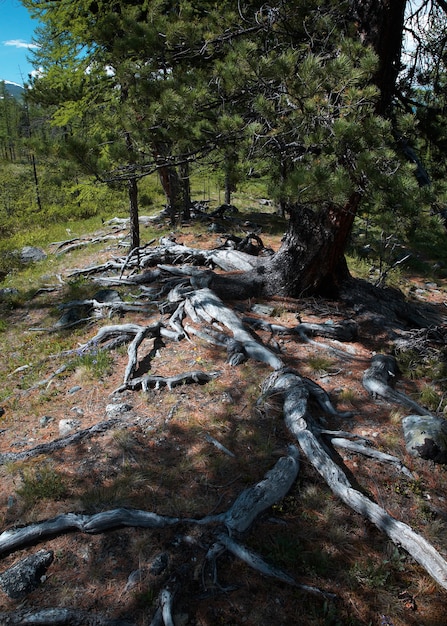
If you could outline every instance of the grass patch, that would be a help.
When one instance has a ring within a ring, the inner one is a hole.
[[[59,500],[63,498],[67,492],[67,486],[63,475],[56,471],[48,461],[40,462],[36,465],[29,466],[21,464],[13,464],[9,471],[14,475],[19,475],[21,480],[21,484],[16,491],[19,496],[23,499],[25,507],[29,508],[37,502],[44,499]]]

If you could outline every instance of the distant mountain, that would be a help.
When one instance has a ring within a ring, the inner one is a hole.
[[[0,84],[4,84],[6,90],[10,95],[19,100],[23,99],[24,92],[24,88],[20,85],[16,83],[10,81],[6,81],[0,80]],[[0,93],[0,98],[1,96],[1,91]]]

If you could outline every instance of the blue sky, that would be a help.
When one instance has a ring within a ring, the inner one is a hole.
[[[34,69],[28,59],[34,31],[39,22],[31,19],[29,13],[23,6],[19,0],[0,0],[0,79],[22,84],[28,80],[28,76]]]

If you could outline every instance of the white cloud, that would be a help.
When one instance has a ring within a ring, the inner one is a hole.
[[[17,48],[36,49],[40,47],[36,44],[27,42],[21,39],[14,39],[12,40],[7,40],[2,42],[4,46],[9,46]]]
[[[42,77],[44,74],[44,72],[43,67],[38,67],[40,68],[35,69],[30,72],[30,77],[34,79],[35,78],[37,79]]]

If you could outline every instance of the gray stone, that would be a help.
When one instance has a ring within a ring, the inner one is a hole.
[[[59,422],[59,432],[60,436],[65,436],[69,434],[74,430],[79,427],[81,423],[80,420],[72,419],[61,419]]]
[[[39,421],[40,426],[43,427],[47,426],[50,422],[54,421],[54,418],[50,416],[46,415],[44,416],[42,416]]]
[[[20,258],[23,263],[31,263],[39,261],[45,259],[47,256],[45,252],[41,249],[33,246],[26,246],[21,249],[20,254]]]
[[[0,298],[9,296],[16,295],[19,293],[19,290],[15,288],[1,288],[0,291]]]
[[[40,550],[35,554],[25,558],[20,561],[0,574],[0,587],[10,598],[17,599],[22,598],[35,589],[42,581],[46,571],[53,561],[54,555],[52,551]]]
[[[108,289],[101,289],[94,294],[93,299],[97,301],[102,303],[111,302],[122,302],[119,294],[116,290]]]
[[[86,317],[87,311],[86,307],[78,306],[74,306],[65,310],[59,319],[55,324],[55,327],[60,328],[69,327],[74,325],[78,323]]]
[[[133,407],[130,405],[126,403],[117,403],[115,404],[110,404],[106,406],[106,414],[109,416],[114,416],[122,414],[131,411]]]
[[[414,456],[418,456],[426,460],[431,460],[438,463],[447,464],[447,422],[445,419],[432,416],[409,415],[402,420],[402,427],[407,451]]]
[[[275,307],[270,305],[264,304],[254,303],[250,310],[253,312],[257,314],[269,316],[273,316],[275,312]]]
[[[74,385],[76,386],[71,387],[68,391],[69,394],[73,394],[82,389],[82,387],[78,385]]]

